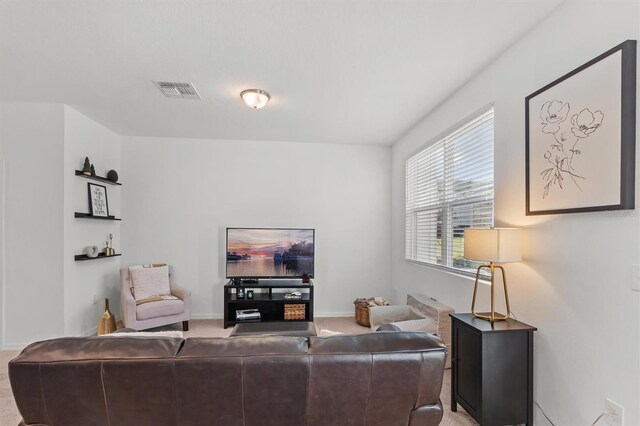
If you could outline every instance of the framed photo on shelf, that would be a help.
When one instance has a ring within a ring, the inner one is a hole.
[[[105,186],[92,183],[88,183],[89,208],[91,215],[96,216],[105,217],[109,217],[108,204],[107,194],[107,190]]]
[[[636,40],[627,40],[526,97],[525,103],[526,215],[535,215],[633,209],[635,200],[636,44]]]

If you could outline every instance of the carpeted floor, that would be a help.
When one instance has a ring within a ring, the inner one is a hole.
[[[15,351],[0,351],[0,426],[17,426],[21,419],[14,402],[7,375],[7,362],[19,353]],[[441,423],[442,426],[472,426],[476,424],[470,416],[459,406],[457,414],[450,411],[450,370],[445,370],[444,382],[441,394],[441,398],[445,411],[444,417]],[[330,317],[326,318],[316,318],[315,322],[317,330],[325,329],[350,334],[357,334],[369,332],[368,328],[358,325],[353,318],[337,317]],[[186,337],[226,337],[231,333],[231,328],[224,330],[221,319],[215,320],[191,320],[190,325],[190,330],[185,333]],[[177,324],[175,327],[161,327],[162,330],[174,329],[182,330]]]

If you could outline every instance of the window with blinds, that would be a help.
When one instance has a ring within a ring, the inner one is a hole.
[[[464,229],[470,227],[492,227],[494,222],[494,112],[491,108],[416,154],[406,161],[406,259],[412,261],[463,271],[475,272],[479,263],[466,260],[463,256],[463,239]]]

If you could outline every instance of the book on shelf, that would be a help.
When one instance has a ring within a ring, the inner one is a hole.
[[[259,309],[246,309],[242,310],[237,310],[236,313],[236,319],[239,320],[260,320],[261,316],[259,311],[257,310]]]

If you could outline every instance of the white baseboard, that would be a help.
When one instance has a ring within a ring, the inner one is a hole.
[[[97,327],[98,326],[94,327],[81,333],[79,337],[86,337],[93,336],[97,334]]]
[[[30,344],[39,340],[34,340],[33,342],[25,343],[20,343],[12,342],[4,343],[2,346],[2,350],[22,350]],[[93,336],[97,334],[97,327],[94,327],[81,333],[78,337],[86,337]],[[41,340],[46,340],[44,339],[38,339]],[[50,337],[53,338],[55,337]]]
[[[223,319],[223,314],[207,313],[203,314],[193,314],[191,315],[191,319]]]
[[[315,313],[314,316],[317,317],[321,318],[328,317],[354,317],[355,315],[353,311],[348,311],[350,312],[327,312]]]
[[[2,345],[2,350],[8,351],[11,350],[16,350],[20,351],[30,344],[31,343],[6,343]]]

